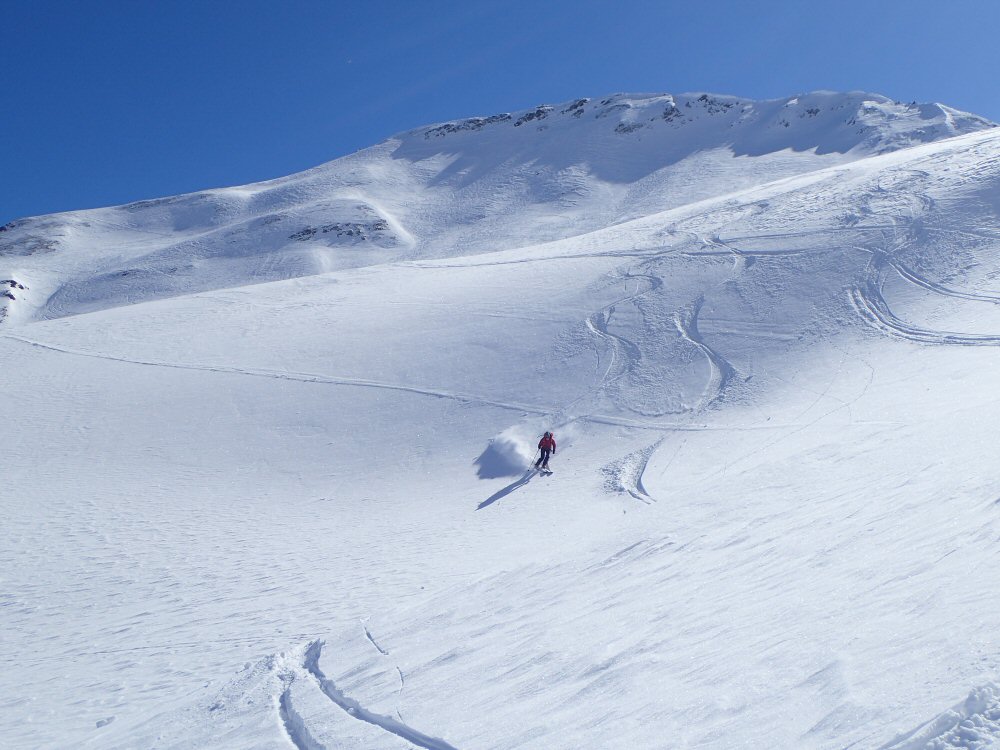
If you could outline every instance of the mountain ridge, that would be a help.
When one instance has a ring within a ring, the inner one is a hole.
[[[756,101],[712,94],[619,94],[425,126],[404,132],[365,149],[293,175],[252,184],[19,220],[0,228],[0,275],[26,287],[0,300],[6,321],[59,317],[142,300],[303,276],[376,263],[469,254],[508,247],[511,226],[532,226],[538,242],[561,239],[742,188],[908,146],[996,127],[982,118],[937,104],[902,104],[877,94],[817,92],[780,99]]]

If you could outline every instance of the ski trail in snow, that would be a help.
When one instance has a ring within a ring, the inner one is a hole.
[[[643,484],[642,479],[651,457],[658,448],[662,441],[658,441],[655,445],[645,451],[641,455],[641,462],[637,467],[634,484],[629,490],[633,497],[648,502],[655,502],[655,500],[646,490]]]
[[[935,330],[907,323],[893,313],[882,292],[885,278],[884,268],[878,263],[872,263],[867,279],[862,284],[856,285],[850,290],[850,300],[859,314],[885,332],[916,342],[938,344],[954,344],[968,346],[993,346],[1000,345],[1000,334],[973,334]]]
[[[394,668],[399,680],[399,687],[397,693],[397,704],[395,711],[397,718],[401,721],[403,721],[399,708],[399,704],[405,684],[405,678],[401,668],[396,664]],[[377,642],[367,626],[366,621],[362,621],[366,638],[381,655],[386,657],[390,656],[389,651],[384,648]]]
[[[458,750],[454,746],[441,739],[427,735],[393,718],[376,714],[364,708],[356,701],[347,696],[324,674],[319,665],[319,660],[324,644],[320,639],[311,643],[306,651],[303,667],[315,680],[324,694],[335,704],[353,718],[366,722],[382,729],[426,750]]]
[[[661,432],[704,432],[719,431],[724,432],[731,431],[738,432],[783,430],[795,425],[764,423],[745,425],[717,425],[686,423],[659,423],[600,414],[589,414],[568,420],[589,423],[633,428]]]
[[[326,746],[320,743],[313,738],[300,715],[296,712],[291,699],[291,687],[295,679],[294,675],[282,676],[284,688],[278,699],[278,711],[286,734],[293,745],[300,750],[326,750]]]
[[[535,405],[499,401],[468,394],[365,379],[286,371],[216,365],[190,364],[136,359],[79,350],[48,344],[9,334],[1,334],[0,338],[16,341],[43,349],[70,355],[143,366],[157,367],[287,380],[299,382],[390,390],[474,404],[491,406],[536,415],[547,415],[552,411]]]
[[[729,362],[717,352],[706,344],[699,331],[697,322],[700,311],[705,301],[703,295],[698,297],[693,306],[683,313],[677,313],[674,319],[677,330],[683,338],[701,351],[709,362],[711,373],[702,395],[698,409],[704,408],[722,396],[727,385],[735,374],[735,370]]]
[[[635,499],[646,504],[651,504],[657,501],[646,490],[641,479],[652,457],[666,439],[666,435],[648,447],[632,453],[624,458],[605,467],[604,471],[608,476],[609,488],[615,491],[627,493]]]
[[[638,303],[641,298],[663,286],[663,280],[654,274],[646,273],[633,273],[629,270],[615,272],[624,279],[626,295],[605,306],[585,319],[584,323],[588,331],[601,342],[605,342],[608,353],[608,363],[598,383],[591,393],[582,395],[562,407],[556,414],[556,418],[565,418],[571,407],[589,397],[596,398],[636,368],[642,358],[640,347],[629,338],[610,332],[609,327],[612,317],[620,305],[632,304],[642,316],[642,310]],[[596,423],[609,423],[600,418],[591,420],[588,416],[575,416],[570,420],[592,421]],[[601,364],[601,350],[598,345],[595,349],[597,359],[596,368],[598,372]],[[636,290],[628,294],[628,281],[636,279]],[[643,289],[640,279],[648,282],[648,287]]]
[[[396,716],[402,723],[403,719],[399,708],[399,705],[405,685],[405,678],[402,670],[398,665],[395,667],[399,681],[399,688],[397,692],[397,697]]]
[[[551,416],[555,410],[534,405],[490,399],[469,394],[416,387],[370,380],[296,372],[224,366],[177,363],[149,360],[133,359],[100,353],[82,351],[40,342],[11,334],[0,334],[0,338],[7,339],[46,350],[64,354],[135,365],[259,377],[308,383],[382,389],[452,400],[464,403],[488,406],[540,416]],[[572,421],[576,421],[664,432],[689,431],[732,431],[781,429],[780,425],[753,425],[742,427],[683,424],[664,424],[595,413],[575,417]]]
[[[914,272],[895,259],[890,259],[889,262],[897,273],[905,280],[929,291],[945,296],[972,301],[976,301],[1000,304],[1000,293],[984,293],[966,292],[952,289],[932,281]]]
[[[893,312],[883,292],[888,273],[893,271],[906,282],[937,295],[974,302],[1000,303],[1000,294],[966,292],[952,289],[932,281],[909,268],[895,256],[914,242],[915,223],[921,215],[935,208],[936,203],[932,197],[918,190],[901,194],[901,198],[908,201],[908,215],[889,217],[891,223],[883,231],[884,245],[880,251],[862,247],[856,248],[871,253],[872,257],[866,268],[862,281],[854,285],[849,292],[850,301],[859,315],[882,331],[913,341],[923,343],[971,346],[994,346],[1000,344],[1000,334],[976,334],[939,330],[916,325],[905,321]],[[928,177],[927,173],[919,170],[909,170],[908,174],[914,174],[920,179]],[[876,193],[889,192],[879,182]]]
[[[611,306],[609,311],[602,310],[588,317],[585,322],[588,329],[592,334],[608,343],[609,357],[607,366],[601,378],[601,384],[598,389],[603,388],[608,381],[611,373],[617,361],[618,355],[618,341],[607,332],[607,324],[615,307]],[[600,351],[597,355],[600,359]]]
[[[384,656],[388,656],[389,652],[379,645],[371,633],[369,629],[365,623],[363,623],[363,627],[365,635],[367,639],[378,652]]]
[[[611,319],[619,305],[635,304],[637,300],[662,286],[662,280],[657,276],[624,272],[626,286],[629,279],[644,279],[650,283],[648,289],[642,289],[638,282],[636,291],[619,299],[586,318],[585,324],[589,331],[608,345],[609,361],[597,390],[599,392],[622,377],[639,358],[640,354],[638,346],[627,338],[611,333],[608,329]]]
[[[585,323],[589,331],[607,343],[609,354],[608,364],[601,378],[597,391],[604,390],[607,386],[621,378],[628,370],[630,365],[638,358],[638,348],[634,343],[623,337],[608,332],[608,326],[619,302],[615,304],[610,305],[586,319]]]

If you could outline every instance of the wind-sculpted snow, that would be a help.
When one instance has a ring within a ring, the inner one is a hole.
[[[977,119],[934,105],[901,105],[866,94],[819,94],[768,103],[703,95],[599,97],[420,129],[314,170],[270,183],[17,222],[0,232],[3,451],[0,723],[3,747],[438,748],[978,748],[996,745],[999,589],[993,585],[1000,531],[997,374],[1000,359],[1000,135]],[[543,430],[556,432],[550,477],[528,469]],[[977,684],[968,701],[941,712]]]

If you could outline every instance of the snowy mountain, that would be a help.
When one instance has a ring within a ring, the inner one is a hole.
[[[938,105],[899,104],[877,95],[816,93],[783,100],[756,102],[706,94],[682,96],[614,96],[448,123],[411,131],[353,155],[291,177],[258,184],[13,222],[0,228],[0,257],[17,259],[10,273],[31,292],[13,295],[24,303],[5,307],[8,315],[47,319],[147,300],[404,260],[447,257],[516,248],[526,236],[536,243],[569,237],[779,179],[897,149],[994,126],[983,119]]]
[[[994,372],[1000,364],[1000,131],[983,119],[939,105],[901,104],[874,94],[824,92],[765,102],[713,95],[619,95],[423,127],[303,173],[260,184],[11,222],[1,232],[5,527],[0,552],[3,675],[0,687],[0,744],[5,747],[458,748],[988,748],[1000,744],[1000,593],[992,584],[1000,558],[1000,463],[993,448],[1000,411]],[[527,471],[543,429],[559,441],[550,477]]]

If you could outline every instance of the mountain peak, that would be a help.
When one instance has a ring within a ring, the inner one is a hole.
[[[997,126],[984,118],[934,103],[903,103],[878,94],[859,91],[846,92],[816,91],[780,99],[756,100],[704,92],[678,94],[618,93],[598,98],[580,98],[557,104],[544,104],[525,110],[451,121],[409,131],[395,138],[405,141],[420,139],[431,141],[480,132],[504,133],[552,131],[550,137],[563,138],[571,132],[591,129],[627,136],[662,140],[668,146],[693,128],[702,146],[729,144],[736,155],[756,155],[789,148],[797,151],[814,150],[818,153],[844,153],[857,149],[880,153]]]

